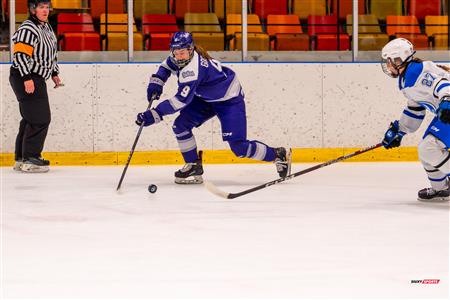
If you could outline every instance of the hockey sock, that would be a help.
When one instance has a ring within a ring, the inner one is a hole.
[[[198,160],[196,141],[191,131],[186,131],[184,132],[176,135],[177,140],[179,145],[179,148],[186,163],[192,163]]]

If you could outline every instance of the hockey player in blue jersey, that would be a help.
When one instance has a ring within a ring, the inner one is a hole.
[[[384,72],[390,76],[398,79],[398,85],[408,102],[399,120],[392,122],[383,139],[384,148],[398,147],[404,135],[417,130],[424,119],[426,110],[433,114],[434,118],[429,125],[418,147],[419,158],[431,184],[431,188],[424,188],[418,192],[418,201],[449,201],[450,151],[450,140],[450,67],[437,65],[430,61],[423,61],[414,57],[415,52],[411,43],[407,39],[399,38],[389,42],[382,50],[382,67]]]
[[[203,168],[201,158],[198,154],[196,142],[192,132],[193,127],[198,127],[211,118],[217,116],[221,125],[223,140],[228,142],[233,153],[239,157],[245,157],[268,162],[275,162],[279,176],[283,177],[287,176],[289,165],[289,154],[284,147],[274,148],[270,147],[259,141],[251,141],[247,139],[246,124],[246,114],[243,90],[235,74],[230,68],[222,66],[220,62],[210,57],[206,51],[194,44],[191,33],[186,32],[176,32],[171,40],[170,47],[171,55],[163,61],[157,72],[151,76],[147,91],[148,100],[154,92],[159,97],[162,93],[164,84],[172,74],[178,77],[178,92],[171,98],[163,101],[153,108],[137,115],[136,124],[147,126],[158,123],[167,115],[180,112],[172,127],[186,164],[183,168],[175,172],[175,183],[202,183]]]

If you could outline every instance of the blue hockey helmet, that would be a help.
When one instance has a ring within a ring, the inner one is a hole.
[[[171,59],[178,67],[182,68],[188,64],[192,59],[194,54],[194,43],[193,38],[191,33],[187,32],[176,32],[173,36],[170,43]],[[175,56],[174,51],[179,49],[188,49],[190,54],[189,59],[176,60]]]

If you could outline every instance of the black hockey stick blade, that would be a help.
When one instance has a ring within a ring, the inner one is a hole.
[[[205,180],[204,184],[205,188],[212,193],[220,197],[227,199],[233,199],[265,188],[285,181],[290,180],[296,177],[316,170],[329,165],[342,161],[361,154],[375,149],[381,147],[382,143],[377,144],[343,156],[337,158],[311,167],[298,172],[292,173],[286,177],[277,179],[236,193],[230,193],[223,191],[211,182]]]
[[[116,190],[118,193],[120,189],[126,173],[132,157],[134,153],[134,151],[144,126],[144,123],[142,123],[139,128],[135,139],[130,152],[126,163],[117,186]],[[152,95],[148,105],[147,110],[151,109],[152,102],[158,98],[156,93],[152,94]]]

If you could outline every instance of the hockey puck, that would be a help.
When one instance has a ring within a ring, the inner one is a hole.
[[[148,191],[151,193],[155,193],[157,190],[157,186],[153,184],[150,184],[148,187]]]

